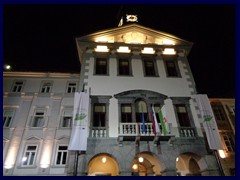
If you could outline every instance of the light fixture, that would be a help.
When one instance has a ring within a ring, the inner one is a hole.
[[[135,170],[139,167],[137,166],[139,165],[135,164],[131,167]]]
[[[109,50],[107,46],[99,45],[95,48],[96,53],[97,52],[109,52]]]
[[[175,55],[176,54],[176,50],[175,52],[174,48],[165,48],[163,52],[163,54],[168,55]]]
[[[153,48],[149,47],[144,47],[144,48],[141,52],[144,54],[154,54],[155,52],[155,50]]]
[[[107,160],[106,157],[103,157],[101,161],[103,162],[101,163],[106,163]]]
[[[144,158],[143,157],[139,157],[138,160],[141,164],[144,160]]]
[[[179,160],[178,156],[176,159],[176,162],[180,161]]]
[[[226,158],[226,156],[224,152],[224,150],[218,150],[219,155],[222,159]]]
[[[11,66],[6,64],[5,66],[4,64],[4,69],[7,70],[11,70]]]
[[[162,41],[162,44],[167,45],[175,45],[174,41],[166,39]]]
[[[132,51],[126,46],[120,46],[117,50],[117,52],[124,53],[130,53]]]

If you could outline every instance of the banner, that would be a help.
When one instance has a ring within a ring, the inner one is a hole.
[[[159,125],[157,121],[156,114],[155,113],[154,106],[152,106],[152,112],[151,116],[152,120],[153,128],[155,136],[156,136],[156,135],[161,133],[160,130]]]
[[[200,95],[196,95],[192,96],[196,99],[202,117],[200,123],[202,123],[206,134],[209,146],[210,149],[219,150],[223,149],[222,146],[221,140],[216,122],[211,106],[207,95],[203,95],[199,94]]]
[[[89,98],[89,94],[84,92],[75,92],[74,99],[74,105],[72,125],[72,131],[69,146],[68,145],[68,150],[75,150],[86,151],[87,147],[88,126],[88,114]]]

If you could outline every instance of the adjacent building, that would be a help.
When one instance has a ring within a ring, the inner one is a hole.
[[[86,36],[76,38],[77,47],[81,69],[80,74],[60,73],[12,72],[4,72],[3,77],[4,82],[3,89],[3,137],[4,175],[77,175],[81,176],[94,175],[129,176],[133,175],[150,176],[190,176],[199,175],[206,176],[219,175],[219,169],[215,157],[208,151],[199,119],[201,118],[196,102],[193,97],[196,93],[195,84],[187,58],[193,44],[176,36],[136,24],[137,16],[131,15],[124,20],[134,23],[126,24],[119,23],[119,27],[100,31]],[[90,96],[88,126],[87,151],[68,151],[68,146],[71,136],[74,99],[74,92],[87,91]],[[164,114],[165,123],[161,123],[160,113]],[[234,121],[229,123],[229,128],[233,126]],[[156,117],[158,124],[153,124]]]

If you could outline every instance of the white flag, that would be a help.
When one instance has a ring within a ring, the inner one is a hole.
[[[155,135],[160,134],[161,134],[161,133],[158,122],[157,121],[156,114],[155,113],[154,106],[152,106],[152,111],[154,123],[153,129],[154,127],[154,133]]]
[[[200,123],[202,123],[206,134],[210,150],[211,149],[218,150],[223,149],[222,146],[221,140],[216,122],[211,106],[207,95],[203,95],[199,94],[200,95],[194,95],[195,100],[196,99],[202,117]]]
[[[74,100],[74,104],[72,130],[70,141],[68,148],[68,150],[75,150],[86,151],[87,147],[88,126],[88,114],[89,98],[89,94],[84,92],[79,92],[81,93],[75,92]]]

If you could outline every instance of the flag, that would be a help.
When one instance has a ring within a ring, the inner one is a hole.
[[[210,149],[217,150],[223,149],[222,146],[221,140],[218,129],[217,125],[212,109],[207,95],[203,95],[199,94],[200,95],[194,95],[194,99],[195,98],[197,103],[200,110],[201,116],[202,117],[200,123],[202,123],[205,131],[206,133],[207,139],[209,146]]]
[[[155,134],[160,134],[161,133],[160,130],[159,125],[157,121],[156,114],[155,113],[154,106],[152,106],[151,119],[152,119],[153,129],[155,136],[157,135]]]
[[[68,150],[75,150],[86,151],[87,147],[88,125],[88,114],[89,98],[89,94],[84,92],[79,92],[81,93],[75,92],[74,99],[74,105],[73,116],[72,131],[70,141],[68,148]]]
[[[169,129],[167,125],[166,113],[165,106],[162,106],[161,110],[158,112],[158,114],[160,121],[162,129],[162,132],[164,136],[168,134],[169,133]]]
[[[144,113],[142,111],[142,133],[145,133],[146,135],[146,128],[145,124]]]

